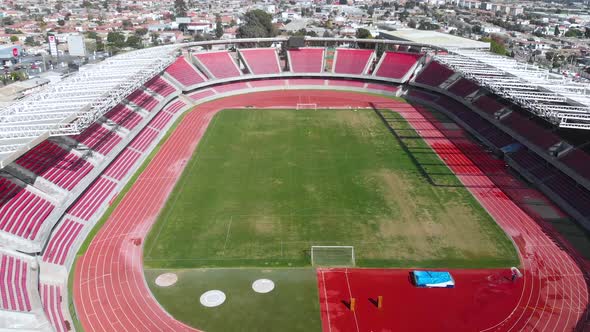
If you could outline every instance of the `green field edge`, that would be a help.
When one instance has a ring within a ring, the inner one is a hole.
[[[513,250],[510,257],[500,259],[481,257],[476,261],[469,258],[463,259],[446,258],[442,260],[419,260],[419,261],[395,259],[357,259],[355,268],[392,268],[408,269],[417,268],[426,269],[430,268],[467,269],[480,269],[509,268],[515,266],[521,267],[521,257],[515,242],[495,220],[468,188],[461,184],[468,194],[467,199],[478,209],[488,216],[497,230],[509,241]],[[273,264],[268,264],[268,258],[252,259],[237,258],[233,259],[186,259],[187,265],[176,263],[166,266],[165,264],[155,265],[149,264],[167,259],[156,257],[152,258],[144,256],[144,269],[167,269],[172,270],[185,269],[236,268],[313,268],[308,255],[296,260],[290,259],[272,258]],[[406,119],[400,116],[409,131],[420,138],[423,143],[437,156],[437,160],[460,182],[457,176],[423,138]],[[144,249],[150,248],[156,245],[158,239],[153,237],[152,231],[160,227],[160,214],[158,218],[145,239],[144,244]],[[405,146],[403,140],[394,133],[395,129],[390,127],[386,122],[381,122],[389,131],[393,131],[392,139],[397,140],[400,145]],[[398,97],[389,98],[411,105],[405,99]],[[380,122],[384,120],[376,109],[372,109],[377,113]],[[344,107],[329,109],[332,110],[348,110]],[[172,193],[177,189],[178,181],[173,188]],[[196,149],[191,156],[191,160],[195,157]],[[228,108],[222,110],[234,110],[240,108]],[[395,110],[386,109],[392,112],[399,116]],[[201,262],[196,266],[193,262]],[[186,168],[180,176],[184,175]],[[262,110],[272,110],[272,108]],[[367,93],[373,95],[382,95]],[[408,155],[412,153],[407,151]],[[190,159],[187,164],[191,163]]]

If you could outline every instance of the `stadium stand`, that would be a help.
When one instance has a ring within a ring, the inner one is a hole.
[[[173,114],[163,111],[161,111],[156,115],[150,123],[150,127],[160,130],[169,122],[173,115]]]
[[[147,82],[144,86],[149,90],[154,92],[158,94],[163,97],[166,97],[170,95],[176,91],[176,88],[169,83],[163,78],[160,76],[156,76],[156,77]]]
[[[122,139],[117,133],[106,128],[100,123],[95,123],[80,134],[72,137],[75,140],[96,152],[100,153],[104,155],[108,154]]]
[[[420,90],[411,89],[408,93],[409,96],[421,100],[430,101],[434,101],[438,99],[439,97],[438,95],[434,95]]]
[[[376,68],[373,73],[374,76],[382,77],[400,80],[405,80],[416,66],[419,60],[422,56],[421,54],[394,52],[385,52],[382,56]]]
[[[183,56],[177,59],[174,63],[167,68],[165,72],[167,73],[182,85],[186,87],[205,82],[206,78],[192,65],[188,63]]]
[[[249,83],[253,88],[264,87],[273,87],[284,86],[287,84],[287,80],[281,79],[267,79],[269,80],[264,80],[250,81]]]
[[[42,177],[64,189],[70,190],[87,174],[91,171],[94,166],[90,163],[73,153],[62,148],[58,145],[50,141],[46,140],[32,149],[16,161],[18,165],[28,170],[38,176]]]
[[[251,74],[259,75],[266,74],[277,74],[281,72],[281,69],[276,49],[272,48],[257,48],[255,49],[239,49],[239,54]]]
[[[101,177],[91,185],[80,197],[68,211],[72,215],[84,220],[88,220],[98,208],[100,203],[112,192],[115,187],[115,183],[103,177]]]
[[[365,82],[359,81],[339,80],[335,79],[326,80],[326,81],[329,86],[343,86],[360,88],[364,88],[366,84]]]
[[[396,92],[399,90],[398,87],[390,85],[379,84],[371,83],[367,83],[366,88],[369,89],[385,91],[392,92]]]
[[[208,89],[204,90],[200,90],[195,92],[188,95],[188,97],[195,101],[200,99],[215,95],[215,91],[212,89]]]
[[[43,222],[55,207],[52,203],[45,199],[40,197],[10,180],[0,176],[0,230],[17,236],[26,238],[31,240],[36,238],[37,234]]]
[[[470,80],[464,78],[460,78],[451,85],[447,90],[451,93],[459,97],[464,98],[470,95],[479,90],[480,87],[474,82]]]
[[[532,120],[521,114],[515,111],[513,111],[510,115],[503,119],[502,118],[502,123],[513,130],[518,135],[524,138],[533,144],[545,149],[547,149],[561,141],[561,138],[550,131],[537,124]]]
[[[165,107],[164,111],[169,113],[174,114],[176,113],[184,107],[186,106],[186,103],[185,102],[181,100],[178,100],[171,103]]]
[[[130,147],[135,149],[141,152],[145,152],[145,151],[150,144],[157,136],[158,135],[158,131],[154,129],[150,128],[145,128],[142,132],[138,134],[136,138],[131,142]]]
[[[545,181],[543,183],[561,197],[582,215],[585,217],[590,217],[590,192],[589,192],[578,185],[575,180],[560,172],[556,172],[552,177]]]
[[[12,255],[3,251],[0,254],[0,308],[4,310],[21,311],[29,312],[32,309],[30,297],[27,285],[27,280],[29,279],[30,269],[29,263],[22,258],[16,255]]]
[[[121,104],[115,106],[112,110],[106,113],[104,117],[125,128],[130,130],[136,127],[143,118],[140,114],[131,110],[125,105]]]
[[[325,85],[325,80],[323,79],[313,79],[297,78],[295,79],[289,79],[287,84],[291,86],[302,85],[321,86]]]
[[[61,308],[64,300],[62,286],[43,283],[39,283],[39,291],[43,305],[44,311],[55,331],[62,332],[71,331],[71,324],[65,319]]]
[[[138,90],[131,95],[126,99],[130,102],[148,111],[152,111],[158,104],[159,100],[152,96],[140,90]]]
[[[415,82],[421,84],[433,87],[437,87],[451,77],[454,73],[452,70],[441,64],[435,61],[431,61],[416,77]]]
[[[574,170],[582,176],[590,180],[590,156],[586,151],[576,148],[564,154],[561,158],[560,156],[560,161],[564,163],[568,167]]]
[[[249,86],[247,82],[237,82],[233,83],[230,83],[217,86],[216,86],[212,89],[217,93],[223,93],[232,91],[245,89],[249,88]]]
[[[334,57],[334,63],[332,69],[333,73],[359,75],[366,74],[374,57],[374,50],[358,49],[337,48]]]
[[[83,224],[77,222],[69,219],[66,219],[65,221],[59,224],[54,233],[50,238],[46,249],[41,259],[45,262],[59,265],[63,265],[74,241],[81,231],[83,226]]]
[[[104,174],[109,177],[120,181],[123,177],[135,163],[139,158],[141,154],[132,150],[127,148],[116,158],[114,162],[110,164],[108,168],[105,170]]]
[[[297,49],[291,49],[287,51],[289,61],[290,71],[296,73],[319,73],[323,72],[324,60],[324,48],[301,48]]]
[[[229,52],[225,51],[220,51],[216,52],[206,52],[193,54],[196,60],[200,69],[203,70],[210,79],[220,79],[234,77],[242,75],[241,71],[231,56]]]
[[[488,95],[482,95],[476,99],[473,104],[482,111],[489,114],[493,116],[495,113],[501,110],[507,106],[497,101],[495,98]]]
[[[428,104],[434,104],[451,116],[456,121],[471,129],[471,132],[481,139],[486,141],[498,150],[508,145],[515,143],[515,141],[512,137],[496,127],[488,121],[484,119],[464,105],[445,95],[438,95],[438,96],[421,91],[412,89],[408,94],[409,97],[420,100]]]

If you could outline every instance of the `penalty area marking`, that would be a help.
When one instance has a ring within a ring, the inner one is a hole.
[[[260,293],[268,293],[272,291],[274,289],[275,285],[273,281],[269,279],[258,279],[252,283],[252,288],[255,292]]]
[[[203,306],[208,307],[216,307],[224,303],[226,299],[226,296],[222,291],[218,290],[211,290],[202,294],[200,298],[200,302]]]
[[[155,281],[156,285],[160,287],[168,287],[173,285],[177,282],[178,278],[176,274],[174,273],[165,273],[158,276]]]

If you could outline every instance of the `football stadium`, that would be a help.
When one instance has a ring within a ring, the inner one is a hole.
[[[279,37],[275,38],[220,40],[161,46],[116,55],[31,94],[0,111],[0,330],[53,331],[589,331],[590,219],[590,86],[473,46],[449,47],[395,40]]]

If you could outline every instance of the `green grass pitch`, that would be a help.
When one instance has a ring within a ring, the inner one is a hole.
[[[351,245],[355,247],[356,261],[358,266],[404,267],[506,267],[518,264],[517,254],[511,242],[491,218],[421,139],[399,142],[373,110],[223,110],[215,116],[146,241],[144,262],[147,268],[256,267],[309,266],[309,252],[311,245]],[[387,111],[387,117],[395,122],[395,131],[416,134],[398,114]],[[442,180],[433,186],[420,172],[416,163]]]

